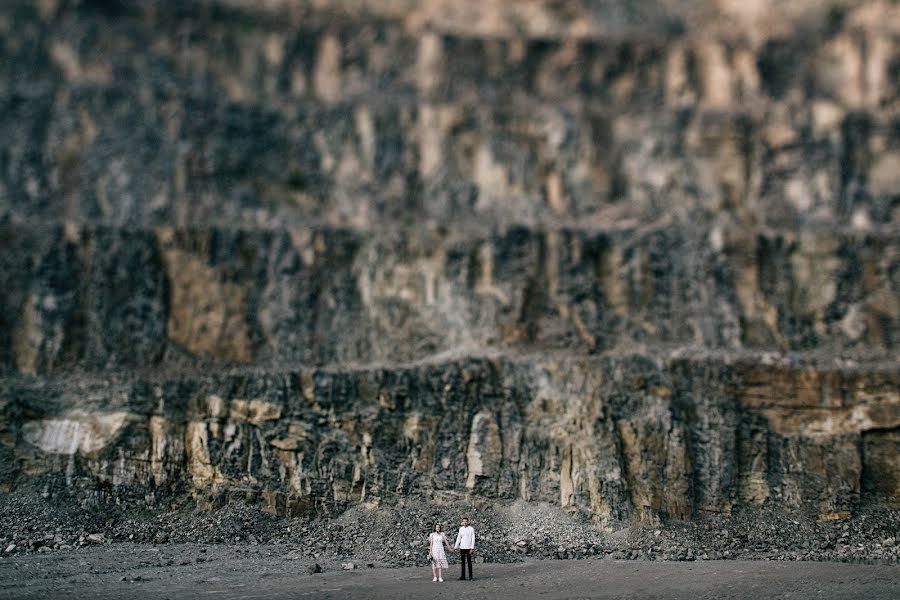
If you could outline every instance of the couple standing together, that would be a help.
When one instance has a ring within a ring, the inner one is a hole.
[[[447,569],[449,566],[444,547],[451,550],[448,540],[442,530],[441,524],[437,523],[429,537],[429,557],[432,566],[433,580],[443,582],[442,569]],[[468,518],[463,518],[455,543],[452,550],[459,549],[461,561],[461,573],[460,580],[465,580],[466,564],[468,564],[469,580],[473,580],[472,569],[472,555],[475,549],[475,529],[471,526]]]

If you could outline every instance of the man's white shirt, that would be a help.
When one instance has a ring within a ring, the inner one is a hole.
[[[475,534],[473,526],[465,526],[460,528],[453,548],[462,549],[474,549],[475,543]]]

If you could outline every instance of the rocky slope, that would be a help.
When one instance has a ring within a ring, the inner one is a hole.
[[[219,506],[237,501],[286,517],[415,502],[504,506],[515,501],[548,503],[612,529],[625,523],[691,519],[759,508],[794,509],[825,520],[900,503],[900,277],[898,87],[900,12],[891,2],[798,3],[799,9],[761,2],[655,3],[445,2],[161,2],[20,0],[0,10],[0,279],[0,489],[9,494],[35,490],[93,506]]]

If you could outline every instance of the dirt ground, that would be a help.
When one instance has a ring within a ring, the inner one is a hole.
[[[455,556],[445,583],[433,583],[428,568],[373,568],[355,562],[353,570],[343,570],[338,563],[323,564],[323,573],[311,573],[312,564],[274,546],[238,547],[184,544],[157,547],[143,544],[115,544],[63,552],[11,557],[0,560],[0,599],[89,598],[93,600],[112,598],[214,598],[218,600],[261,598],[358,598],[385,599],[458,598],[462,593],[467,600],[491,599],[662,598],[718,599],[741,598],[846,598],[889,599],[900,598],[900,566],[812,562],[740,561],[666,562],[599,559],[576,561],[539,560],[512,564],[476,564],[475,581],[459,581]]]

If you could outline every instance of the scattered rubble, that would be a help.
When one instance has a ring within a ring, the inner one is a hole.
[[[221,544],[249,547],[265,545],[278,554],[310,564],[310,572],[321,572],[326,564],[347,570],[374,566],[423,566],[427,564],[426,539],[435,522],[441,522],[453,542],[458,520],[467,515],[478,530],[477,562],[515,562],[526,558],[565,559],[675,560],[680,561],[735,559],[787,560],[820,560],[854,562],[900,562],[900,547],[896,542],[900,526],[900,510],[870,508],[838,520],[827,520],[796,513],[787,513],[768,509],[744,510],[728,515],[713,515],[698,521],[661,523],[646,527],[631,525],[609,531],[550,505],[519,502],[510,505],[479,508],[462,505],[431,505],[415,501],[402,506],[371,509],[358,506],[333,516],[279,518],[239,503],[208,511],[192,509],[130,511],[117,507],[89,510],[36,495],[0,495],[0,548],[4,557],[40,552],[64,552],[91,545],[110,544]],[[186,564],[206,562],[204,548]]]

